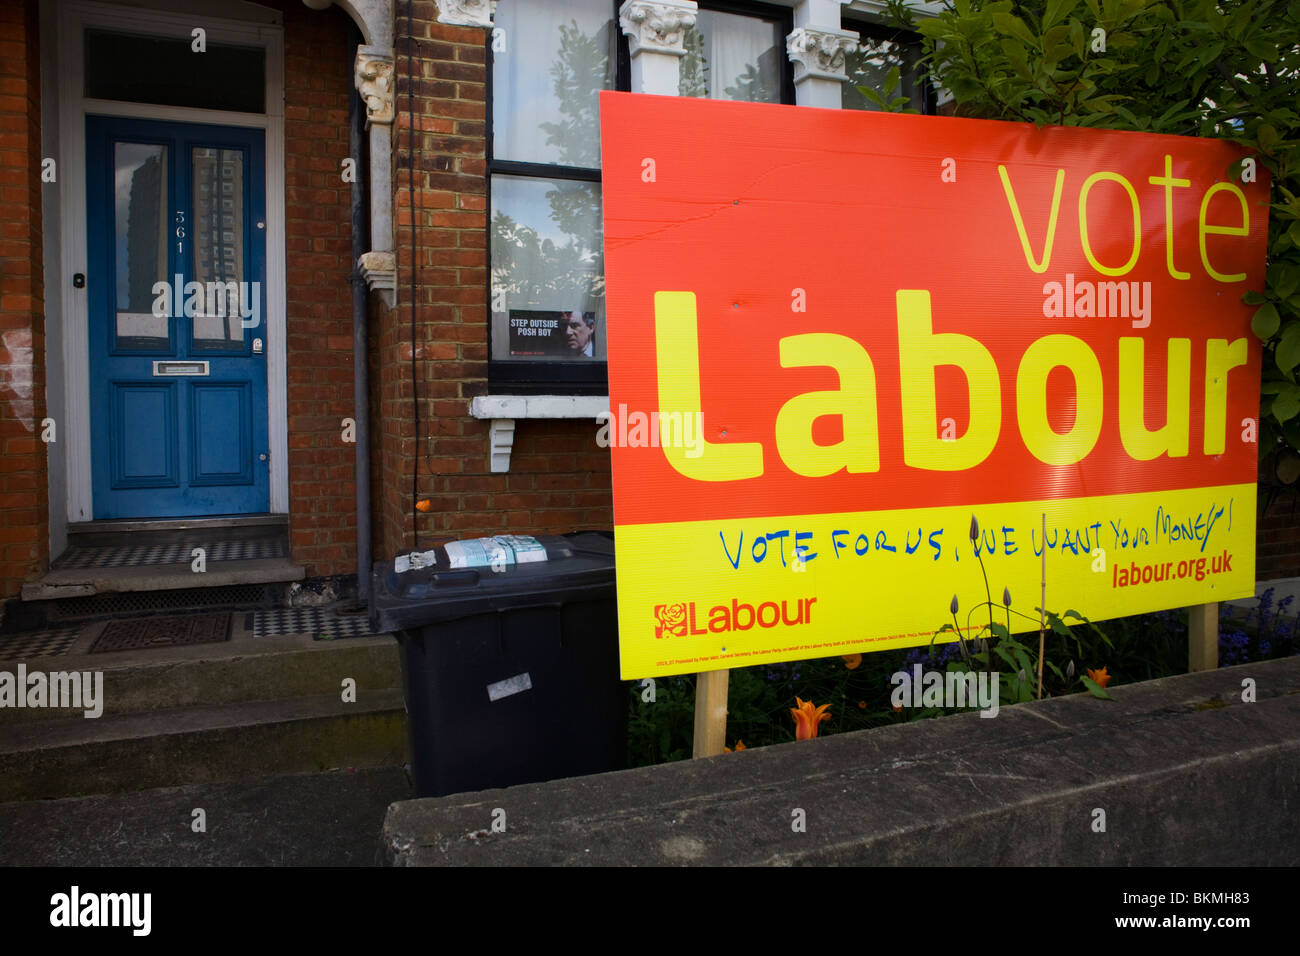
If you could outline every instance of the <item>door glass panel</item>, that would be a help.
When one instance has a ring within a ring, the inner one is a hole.
[[[202,308],[195,309],[192,320],[193,349],[207,351],[244,351],[243,317],[251,320],[260,310],[260,289],[251,289],[244,281],[244,155],[241,149],[204,148],[192,149],[193,229],[191,247],[193,251],[193,277],[204,289]]]
[[[153,294],[155,283],[167,280],[168,245],[166,211],[168,207],[168,154],[165,145],[117,142],[114,153],[115,229],[115,329],[117,349],[159,351],[169,351],[169,299]],[[159,308],[155,310],[155,301],[162,298]]]

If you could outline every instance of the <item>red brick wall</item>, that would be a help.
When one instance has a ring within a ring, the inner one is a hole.
[[[352,62],[349,51],[349,17],[336,7],[314,12],[295,0],[283,3],[285,33],[286,248],[287,270],[287,380],[291,557],[311,575],[346,574],[355,570],[355,446],[342,441],[342,420],[354,416],[351,286],[351,185],[343,181],[341,161],[349,155],[348,115],[352,84]]]
[[[398,1],[396,18],[398,95],[394,137],[394,206],[397,225],[398,307],[376,311],[376,338],[383,381],[378,386],[376,517],[377,558],[386,559],[415,545],[413,515],[421,547],[435,541],[503,532],[542,533],[612,527],[609,454],[595,444],[595,422],[564,420],[517,421],[509,474],[490,474],[488,423],[469,416],[469,399],[486,393],[488,339],[485,31],[437,24],[437,5],[429,0]],[[411,367],[411,263],[416,267],[415,321],[420,410],[418,497],[432,500],[429,513],[413,511],[412,478],[416,455]],[[408,189],[412,160],[408,91],[413,93],[416,143],[413,198]],[[407,70],[407,6],[412,16],[414,70]]]
[[[1295,489],[1286,489],[1276,496],[1259,518],[1257,526],[1257,557],[1256,580],[1261,581],[1281,578],[1300,577],[1300,497]],[[1265,504],[1266,489],[1262,484],[1259,490],[1261,508]]]
[[[41,201],[40,100],[38,11],[35,0],[0,4],[0,450],[0,599],[17,595],[22,582],[40,576],[49,561],[47,450],[40,437],[45,410],[45,365]]]

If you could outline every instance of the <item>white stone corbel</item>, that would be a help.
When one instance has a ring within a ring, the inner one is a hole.
[[[391,308],[395,303],[396,279],[392,195],[392,126],[395,115],[395,81],[393,49],[367,45],[358,45],[353,72],[355,85],[366,107],[366,125],[369,132],[370,173],[371,252],[362,256],[358,264],[371,290],[379,292]]]
[[[513,444],[515,428],[515,419],[494,419],[490,421],[489,431],[490,453],[490,473],[508,473]]]
[[[438,10],[438,22],[443,24],[483,27],[491,27],[499,0],[437,0]]]
[[[471,398],[469,410],[471,417],[489,421],[489,437],[490,467],[491,473],[507,473],[509,469],[516,419],[586,419],[592,421],[599,432],[600,423],[609,419],[609,400],[606,396],[540,395],[490,395]]]
[[[372,251],[363,254],[358,261],[358,269],[370,289],[379,293],[390,308],[396,304],[396,262],[394,253]]]
[[[620,27],[629,38],[629,52],[634,56],[643,51],[679,57],[684,56],[684,33],[697,21],[697,4],[691,0],[625,0],[619,11]]]
[[[802,105],[837,109],[841,107],[842,85],[847,78],[845,70],[845,55],[857,49],[859,38],[856,33],[839,29],[812,25],[796,28],[787,38],[787,55],[793,64],[797,104]]]
[[[619,9],[620,28],[629,38],[632,92],[678,96],[681,58],[685,55],[684,40],[686,31],[695,25],[697,17],[697,4],[691,0],[626,0]]]
[[[374,47],[360,46],[354,64],[354,83],[365,104],[367,113],[367,127],[374,123],[391,124],[394,118],[394,59],[391,51],[377,51]]]

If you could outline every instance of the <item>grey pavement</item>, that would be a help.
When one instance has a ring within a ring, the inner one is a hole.
[[[278,776],[251,781],[200,784],[85,797],[0,804],[0,866],[375,866],[380,833],[389,803],[410,798],[413,792],[403,766]],[[193,832],[194,809],[205,811],[206,833]]]

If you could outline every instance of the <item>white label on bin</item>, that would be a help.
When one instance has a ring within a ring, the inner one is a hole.
[[[413,552],[407,555],[400,555],[395,558],[394,569],[397,573],[404,573],[410,570],[418,569],[428,566],[434,566],[436,562],[436,550],[431,550],[424,552]]]
[[[487,689],[490,701],[494,701],[532,689],[531,679],[528,671],[513,677],[487,685]]]

